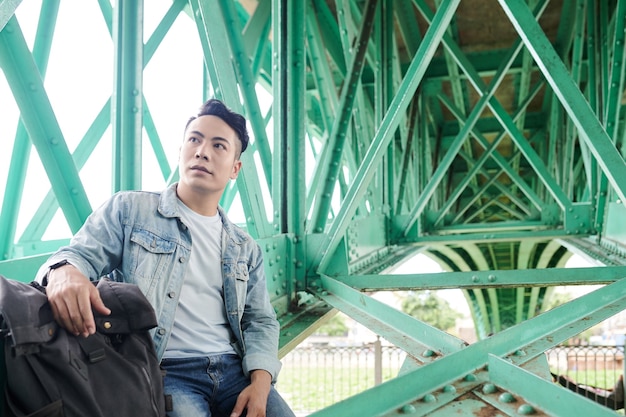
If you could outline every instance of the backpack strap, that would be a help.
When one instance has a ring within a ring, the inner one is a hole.
[[[93,334],[86,338],[82,337],[76,337],[81,349],[88,359],[91,364],[96,363],[106,359],[106,351],[103,346],[105,342],[99,339],[99,334]]]

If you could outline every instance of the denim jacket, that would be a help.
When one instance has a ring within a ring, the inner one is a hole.
[[[154,308],[159,326],[152,332],[159,361],[163,354],[172,330],[179,296],[192,245],[191,234],[181,219],[177,202],[176,183],[161,193],[134,191],[117,193],[90,215],[83,226],[72,239],[69,245],[61,248],[40,268],[37,276],[42,279],[51,264],[66,259],[92,280],[108,275],[117,281],[137,284]],[[256,368],[269,371],[274,381],[281,367],[277,353],[278,349],[279,327],[267,290],[261,248],[249,235],[229,221],[222,209],[218,208],[223,221],[222,244],[223,293],[228,320],[235,338],[233,345],[242,358],[243,371],[247,374]]]

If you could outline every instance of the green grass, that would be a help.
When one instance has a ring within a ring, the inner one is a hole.
[[[282,370],[276,387],[294,411],[306,411],[310,412],[319,410],[372,387],[375,385],[374,368],[359,369],[344,367],[325,368],[321,367],[313,367],[307,368],[303,367],[294,369],[288,368]],[[396,376],[399,369],[383,368],[382,373],[382,380],[386,381]]]
[[[569,370],[565,373],[561,372],[562,375],[566,375],[578,384],[582,384],[604,389],[612,389],[620,375],[621,375],[624,370],[620,369],[614,370],[587,370],[583,371]],[[554,370],[550,370],[554,373],[559,373]]]

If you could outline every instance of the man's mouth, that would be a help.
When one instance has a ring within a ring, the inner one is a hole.
[[[202,166],[196,165],[195,165],[191,167],[191,170],[196,170],[200,171],[210,174],[212,173],[206,168]]]

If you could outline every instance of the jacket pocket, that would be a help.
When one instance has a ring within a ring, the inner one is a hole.
[[[145,294],[149,294],[153,282],[165,273],[172,256],[176,249],[176,243],[170,240],[164,238],[144,229],[134,229],[131,235],[130,241],[132,245],[131,256],[131,270],[133,275],[132,279],[134,283],[138,284]]]

